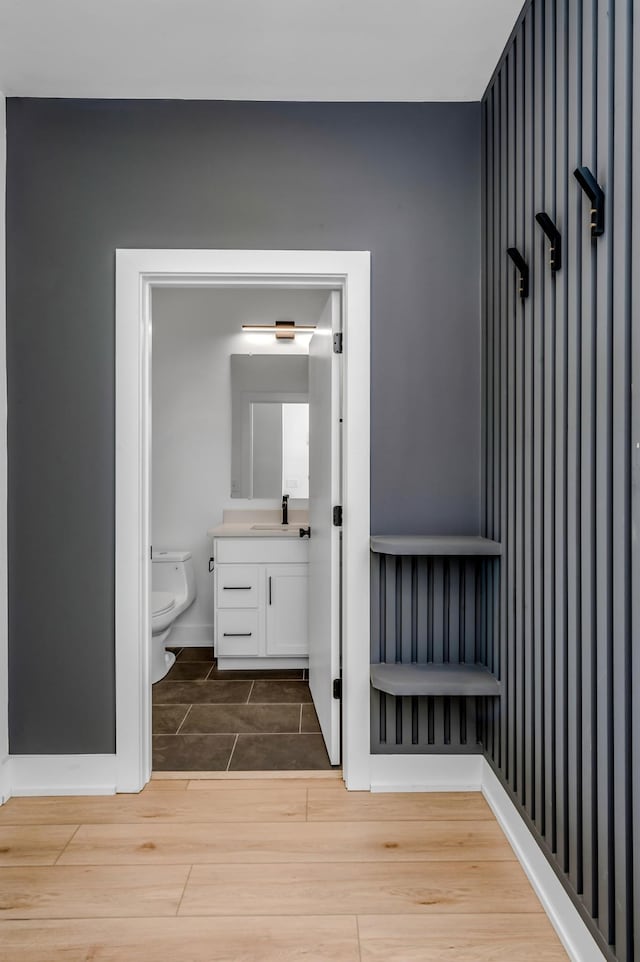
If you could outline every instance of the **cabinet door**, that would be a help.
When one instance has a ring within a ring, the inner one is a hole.
[[[308,655],[308,564],[281,565],[266,566],[266,654],[288,657]]]

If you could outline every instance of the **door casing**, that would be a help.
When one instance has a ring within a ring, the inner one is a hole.
[[[177,250],[116,250],[116,450],[115,473],[116,518],[115,541],[116,768],[116,791],[133,793],[142,789],[151,776],[151,696],[149,671],[150,511],[151,402],[151,300],[154,287],[321,289],[341,291],[343,314],[343,450],[342,467],[343,517],[342,618],[343,776],[348,789],[365,790],[370,788],[369,716],[370,608],[370,252],[359,251]]]

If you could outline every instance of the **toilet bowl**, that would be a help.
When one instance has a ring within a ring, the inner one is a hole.
[[[152,626],[151,645],[151,679],[154,684],[165,676],[175,661],[175,654],[166,650],[174,622],[193,602],[196,597],[195,575],[190,552],[173,550],[171,551],[154,551],[152,561],[151,622]]]

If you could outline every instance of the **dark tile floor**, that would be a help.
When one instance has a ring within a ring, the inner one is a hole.
[[[219,671],[210,648],[176,648],[176,663],[162,681],[153,686],[153,770],[158,771],[226,771],[315,770],[331,768],[312,701],[305,670]]]

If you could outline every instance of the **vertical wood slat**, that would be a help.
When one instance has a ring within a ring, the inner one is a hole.
[[[631,342],[632,383],[631,438],[632,478],[631,526],[631,636],[635,641],[632,650],[631,681],[634,692],[640,691],[640,645],[636,642],[640,635],[640,286],[637,282],[632,285],[631,300],[632,323]],[[632,126],[632,160],[631,215],[632,231],[630,257],[631,263],[637,263],[640,252],[640,126],[637,115],[640,105],[640,16],[634,16],[632,32],[633,68],[631,108]],[[629,842],[633,856],[633,902],[630,908],[634,923],[634,939],[636,947],[640,944],[640,700],[636,696],[632,705],[632,739],[630,763],[632,775],[633,812],[631,835]]]
[[[511,272],[506,263],[504,252],[511,241],[508,235],[508,173],[507,98],[506,94],[507,71],[505,66],[497,78],[496,84],[499,92],[499,128],[500,137],[498,170],[499,222],[499,240],[500,244],[498,264],[499,294],[498,300],[499,320],[501,333],[500,378],[500,412],[501,421],[500,444],[500,472],[501,480],[500,503],[500,538],[503,548],[500,583],[500,617],[497,635],[500,655],[500,676],[505,694],[501,704],[500,717],[500,733],[498,761],[501,770],[508,773],[508,749],[509,741],[507,683],[509,646],[508,639],[509,616],[507,527],[508,523],[508,467],[509,407],[507,371],[508,367],[510,318],[508,290],[510,290]]]
[[[535,293],[532,307],[533,349],[533,490],[530,511],[533,539],[532,575],[533,659],[530,684],[533,688],[535,723],[533,745],[533,793],[531,799],[531,815],[540,833],[544,835],[544,800],[545,796],[544,757],[545,708],[544,704],[543,597],[543,548],[544,526],[543,476],[544,464],[543,458],[544,318],[544,273],[537,269],[535,223],[532,217],[531,261],[535,272],[534,277]],[[544,149],[545,85],[545,6],[539,2],[534,9],[534,50],[533,54],[534,88],[533,122],[534,126],[534,203],[544,198],[545,178]]]
[[[514,502],[514,526],[513,559],[515,575],[514,590],[515,615],[514,622],[514,682],[515,730],[514,787],[524,804],[524,736],[525,732],[524,665],[524,605],[523,590],[524,546],[523,542],[524,512],[523,488],[524,481],[524,330],[527,318],[526,301],[518,302],[514,339],[515,357],[514,370],[515,402],[514,439],[514,479],[515,483]],[[515,71],[514,105],[515,111],[515,140],[514,144],[515,182],[515,232],[516,244],[526,259],[525,233],[523,201],[525,156],[524,133],[524,27],[514,43]]]
[[[599,926],[609,944],[614,941],[613,916],[612,806],[611,801],[612,790],[611,691],[611,542],[610,519],[612,507],[610,475],[611,467],[611,384],[610,304],[612,247],[611,243],[612,181],[609,152],[610,79],[611,75],[608,4],[600,2],[598,6],[597,106],[596,137],[597,178],[606,188],[606,222],[608,228],[597,248],[596,345],[596,537],[595,547],[597,594],[596,606],[597,688],[596,731],[598,835],[597,840],[598,862],[598,897],[596,910]]]
[[[515,356],[515,330],[519,311],[516,290],[517,282],[512,272],[507,290],[507,328],[508,346],[507,369],[507,395],[508,401],[506,479],[508,485],[507,520],[503,542],[505,552],[507,613],[505,640],[507,671],[504,684],[506,691],[504,710],[507,715],[506,774],[513,788],[517,791],[517,776],[515,768],[516,749],[515,646],[516,631],[514,594],[512,588],[515,578],[514,520],[515,516]],[[516,105],[515,82],[515,49],[511,48],[506,63],[506,94],[507,108],[506,123],[507,149],[506,172],[508,193],[506,202],[507,230],[510,245],[515,243],[515,217],[516,197],[515,174],[515,121]]]
[[[567,804],[568,800],[567,771],[567,646],[566,547],[567,543],[566,520],[567,390],[567,328],[566,267],[563,272],[558,272],[551,281],[555,286],[556,313],[556,387],[555,410],[556,419],[555,478],[555,618],[555,646],[556,788],[556,852],[563,872],[568,868]],[[557,2],[556,47],[556,116],[557,128],[556,151],[556,205],[550,215],[562,233],[566,222],[561,212],[566,211],[567,125],[567,0]]]
[[[564,186],[565,198],[562,206],[566,213],[563,282],[566,293],[566,314],[567,318],[566,347],[567,351],[566,506],[567,686],[567,799],[566,803],[567,821],[566,843],[568,876],[576,891],[582,891],[582,853],[578,841],[582,831],[581,786],[581,754],[579,750],[579,717],[581,713],[581,687],[571,680],[581,677],[580,650],[580,631],[579,561],[580,553],[580,487],[579,483],[580,461],[579,405],[580,395],[580,340],[579,321],[581,309],[581,287],[573,280],[581,275],[581,222],[579,200],[573,184],[569,185],[568,178],[581,153],[582,100],[581,91],[581,52],[582,9],[579,0],[569,0],[567,15],[567,85],[565,93],[567,108],[567,160],[564,172]]]
[[[545,291],[544,312],[545,319],[544,420],[544,507],[543,514],[544,536],[543,575],[545,694],[545,839],[553,853],[557,850],[556,756],[557,734],[555,707],[555,693],[556,675],[555,650],[556,604],[554,574],[555,570],[555,470],[556,429],[555,417],[556,393],[555,371],[556,367],[556,307],[554,287],[545,271],[546,245],[544,238],[540,236],[537,245],[536,268],[543,274]],[[556,164],[555,160],[557,132],[556,92],[556,28],[555,7],[552,3],[546,8],[545,33],[545,209],[556,210]]]
[[[594,915],[597,901],[597,833],[596,768],[594,757],[596,694],[595,601],[597,588],[595,576],[595,467],[594,452],[595,396],[594,307],[596,291],[596,240],[590,236],[590,202],[581,195],[579,207],[581,231],[581,297],[580,330],[582,356],[581,361],[580,438],[581,458],[580,506],[581,510],[580,534],[581,660],[582,814],[583,837],[580,841],[583,862],[582,881],[582,896],[588,911]],[[596,131],[595,127],[597,18],[597,0],[584,0],[582,40],[582,148],[580,160],[592,170],[596,169]],[[577,183],[573,189],[579,191]]]
[[[533,301],[531,297],[526,300],[522,330],[522,444],[522,552],[522,675],[523,729],[522,743],[523,765],[522,800],[525,805],[530,806],[534,788],[534,743],[533,614],[533,522],[531,509],[533,498],[533,424],[533,342],[534,338]],[[523,156],[523,243],[530,261],[534,238],[534,161],[535,149],[533,117],[534,113],[533,65],[534,61],[534,13],[529,10],[523,23]]]

